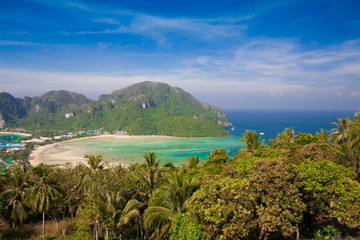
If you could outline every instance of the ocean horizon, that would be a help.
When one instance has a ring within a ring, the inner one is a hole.
[[[276,138],[277,134],[281,132],[286,128],[292,128],[297,133],[309,133],[314,134],[322,129],[325,131],[329,131],[335,127],[334,122],[338,122],[337,118],[344,117],[348,117],[353,120],[355,111],[347,110],[225,110],[226,113],[229,120],[233,125],[234,129],[233,131],[230,130],[230,134],[239,137],[247,130],[255,130],[259,133],[264,133],[263,138],[267,140]]]

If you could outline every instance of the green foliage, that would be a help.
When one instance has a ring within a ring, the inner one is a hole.
[[[301,190],[304,185],[303,181],[299,176],[298,170],[294,166],[287,164],[280,160],[272,159],[274,160],[258,160],[254,162],[253,169],[249,175],[250,185],[257,199],[257,206],[256,206],[259,224],[263,235],[273,232],[279,232],[284,236],[290,237],[296,232],[297,226],[302,220],[302,213],[305,209],[305,205],[302,201],[301,196]]]
[[[103,164],[101,155],[86,155],[89,164],[68,165],[57,167],[43,165],[16,170],[10,170],[4,175],[0,175],[0,226],[4,237],[18,238],[24,236],[34,239],[40,235],[40,230],[34,230],[41,225],[41,220],[47,220],[46,226],[53,225],[53,230],[46,228],[47,238],[56,239],[209,239],[263,239],[296,238],[312,236],[316,239],[333,239],[338,233],[336,229],[329,226],[317,231],[317,227],[325,222],[344,230],[342,236],[351,231],[360,224],[360,184],[358,180],[359,140],[359,120],[358,116],[350,123],[347,137],[340,141],[328,139],[325,134],[302,134],[294,140],[291,130],[285,130],[288,134],[276,140],[278,144],[261,145],[251,151],[245,149],[239,151],[234,159],[228,156],[228,152],[222,148],[213,150],[206,161],[201,161],[196,157],[191,157],[180,167],[176,167],[169,163],[161,167],[159,160],[153,152],[144,153],[144,163],[133,164],[126,168],[119,165],[109,165]],[[181,96],[172,95],[173,88],[161,87],[161,94],[155,94],[156,84],[136,85],[134,95],[126,91],[120,91],[101,98],[104,103],[97,103],[96,109],[88,113],[99,120],[109,119],[109,115],[117,121],[105,123],[114,126],[119,119],[129,126],[133,121],[132,114],[137,114],[142,118],[135,124],[151,124],[153,132],[157,127],[157,122],[148,121],[151,114],[153,120],[169,116],[169,111],[181,115],[181,106],[175,110],[169,110],[163,100],[167,99],[172,104],[181,100]],[[127,106],[131,104],[130,114],[116,115],[114,110]],[[48,112],[43,115],[47,117],[54,113]],[[202,120],[201,116],[190,120]],[[161,110],[155,110],[155,106],[160,106]],[[145,101],[146,109],[141,106]],[[61,222],[66,222],[63,229]],[[197,104],[191,101],[187,104]]]
[[[227,164],[231,163],[233,160],[229,155],[228,157],[228,152],[224,149],[216,149],[214,150],[213,150],[208,158],[204,164],[204,169],[207,173],[214,174],[219,174],[221,171],[226,165]]]
[[[329,144],[325,142],[322,140],[318,140],[317,142],[313,142],[305,145],[300,149],[301,153],[301,156],[298,156],[304,160],[308,159],[313,161],[330,160],[334,162],[336,162],[339,157],[339,153],[335,149],[333,144]]]
[[[340,234],[340,233],[337,229],[330,225],[328,225],[320,229],[315,232],[313,240],[335,240],[335,236]]]
[[[191,217],[185,214],[178,214],[173,217],[170,230],[170,235],[169,239],[172,240],[210,240],[210,235],[205,232],[204,231],[202,226],[194,221]]]
[[[175,171],[166,175],[163,184],[159,188],[154,194],[149,201],[149,207],[145,210],[144,217],[144,221],[145,227],[153,232],[152,236],[158,239],[162,239],[166,236],[168,236],[173,216],[177,214],[183,213],[186,211],[185,202],[192,194],[197,188],[197,183],[187,177],[182,171]]]
[[[313,135],[310,133],[301,133],[297,135],[295,139],[295,143],[298,145],[303,146],[312,143],[316,143],[319,139],[323,140],[324,136],[320,134]]]
[[[199,190],[193,194],[188,203],[189,213],[196,218],[199,223],[203,226],[206,232],[210,234],[211,239],[247,239],[251,231],[255,226],[254,217],[255,211],[254,198],[249,188],[249,184],[246,180],[234,179],[227,177],[215,177],[205,179]]]
[[[270,145],[273,147],[279,147],[286,148],[291,147],[292,144],[295,143],[296,136],[294,130],[290,128],[286,128],[282,133],[278,133],[276,138],[273,140],[269,141]]]
[[[318,162],[306,161],[299,166],[299,170],[303,175],[306,182],[304,190],[305,192],[304,196],[307,204],[309,213],[313,214],[314,216],[319,217],[326,215],[330,215],[336,218],[341,222],[352,223],[360,223],[360,214],[358,210],[360,209],[360,184],[354,178],[354,173],[349,170],[349,169],[326,160]]]
[[[244,144],[248,152],[252,153],[259,148],[264,141],[265,140],[260,140],[260,133],[259,135],[256,131],[248,130],[242,135],[242,137],[238,140]]]

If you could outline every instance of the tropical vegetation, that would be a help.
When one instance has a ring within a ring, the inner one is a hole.
[[[358,112],[353,120],[340,118],[338,123],[334,123],[335,128],[329,133],[322,131],[315,134],[305,133],[296,133],[291,129],[286,129],[266,145],[255,131],[247,131],[240,140],[246,146],[231,157],[225,149],[214,149],[205,161],[201,161],[196,157],[191,157],[178,167],[157,157],[154,152],[144,153],[144,162],[126,166],[106,164],[100,155],[86,155],[89,164],[54,166],[41,165],[11,171],[0,177],[0,228],[3,239],[172,239],[217,239],[329,239],[358,237],[360,225],[360,175],[359,171],[360,157],[360,117]]]

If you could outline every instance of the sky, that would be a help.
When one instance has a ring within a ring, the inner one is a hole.
[[[162,82],[184,89],[200,100],[225,109],[330,110],[357,110],[360,106],[360,0],[205,0],[184,0],[180,1],[164,0],[85,0],[80,1],[62,0],[0,0],[0,92],[7,92],[16,97],[39,96],[51,90],[66,90],[81,93],[89,98],[96,99],[101,95],[144,81]]]

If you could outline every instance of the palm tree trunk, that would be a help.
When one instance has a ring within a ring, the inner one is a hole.
[[[296,223],[296,240],[300,240],[300,236],[299,227],[298,223]]]
[[[259,240],[262,240],[265,234],[265,229],[262,225],[259,237]]]
[[[43,211],[42,214],[43,221],[42,228],[42,236],[43,234],[42,239],[44,240],[45,238],[45,211]]]
[[[98,221],[96,218],[95,225],[95,240],[98,240],[98,235],[99,237],[98,230],[99,230],[98,227]]]
[[[109,240],[109,229],[107,228],[105,229],[106,233],[106,240]]]

